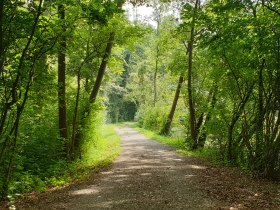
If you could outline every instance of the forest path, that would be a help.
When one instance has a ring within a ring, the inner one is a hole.
[[[18,209],[35,209],[58,210],[62,209],[77,210],[100,210],[104,209],[123,210],[174,210],[178,209],[187,210],[220,209],[247,209],[244,203],[246,201],[238,199],[238,192],[233,192],[229,195],[220,191],[228,191],[229,188],[236,188],[236,186],[226,186],[230,184],[237,185],[244,185],[243,180],[236,182],[235,178],[228,174],[222,175],[225,171],[218,169],[211,170],[211,166],[205,166],[204,161],[197,158],[189,157],[178,154],[174,149],[168,146],[149,139],[133,129],[126,127],[116,129],[122,139],[122,152],[118,159],[109,167],[96,175],[91,179],[51,193],[38,199],[33,200],[29,205],[18,207]],[[257,210],[259,205],[256,200],[251,200],[258,205],[250,207]],[[244,190],[241,193],[244,198],[249,197]],[[254,189],[248,189],[254,199]],[[227,176],[233,179],[231,183],[227,183]],[[238,208],[230,208],[231,204]],[[211,180],[210,176],[217,177]],[[226,198],[220,195],[226,194]],[[267,209],[262,206],[259,209]],[[226,207],[225,201],[229,205]]]

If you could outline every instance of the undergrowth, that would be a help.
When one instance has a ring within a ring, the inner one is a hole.
[[[94,115],[89,118],[84,131],[83,141],[81,145],[81,158],[71,162],[61,159],[51,165],[47,166],[44,170],[36,171],[29,171],[17,170],[9,187],[9,197],[11,201],[17,195],[35,191],[41,192],[45,191],[49,188],[58,187],[62,185],[66,185],[77,180],[85,179],[91,174],[108,165],[120,154],[120,138],[114,129],[114,125],[103,125],[103,117],[101,113],[94,113]]]

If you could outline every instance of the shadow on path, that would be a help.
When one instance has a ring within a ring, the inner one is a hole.
[[[198,165],[194,164],[193,158],[183,156],[176,153],[174,149],[168,146],[146,138],[141,134],[130,128],[118,128],[117,131],[121,137],[122,141],[122,151],[120,156],[114,163],[111,168],[100,173],[97,178],[85,183],[79,185],[67,191],[67,196],[58,197],[47,204],[43,202],[38,204],[37,209],[71,209],[75,210],[94,209],[133,210],[171,210],[175,209],[194,210],[212,209],[215,206],[217,206],[217,202],[210,199],[205,191],[198,181],[199,171],[207,169],[202,165]]]

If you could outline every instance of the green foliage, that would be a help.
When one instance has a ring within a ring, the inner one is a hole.
[[[188,44],[194,9],[193,3],[182,3],[182,9],[180,18],[167,12],[168,4],[159,3],[155,18],[158,24],[156,28],[131,22],[126,18],[120,6],[121,1],[93,1],[21,2],[1,1],[5,9],[1,12],[0,31],[0,198],[7,196],[7,191],[12,194],[28,192],[35,190],[42,191],[52,185],[62,185],[74,179],[85,177],[92,166],[99,167],[109,164],[119,153],[119,140],[111,126],[102,127],[105,117],[99,102],[106,106],[111,121],[132,120],[136,111],[139,125],[159,133],[165,121],[176,89],[178,75],[186,76],[188,65]],[[201,156],[216,156],[228,163],[240,166],[273,178],[279,178],[280,164],[279,129],[280,125],[279,114],[280,100],[279,96],[280,32],[279,4],[273,0],[260,3],[256,1],[212,0],[201,3],[196,13],[193,59],[192,91],[196,115],[195,122],[198,139],[206,149],[195,152]],[[67,66],[66,91],[68,139],[60,139],[58,127],[57,66],[56,56],[61,50],[58,43],[61,38],[66,38],[66,62]],[[177,135],[175,139],[156,137],[185,153],[189,136],[189,120],[187,89],[184,83],[175,115],[172,135]],[[107,67],[97,104],[90,108],[88,98],[96,79],[97,74],[111,32],[116,33],[112,54]],[[66,19],[58,18],[57,7],[63,3],[65,7]],[[180,26],[178,19],[184,21]]]
[[[10,185],[9,192],[10,195],[26,193],[26,192],[37,191],[41,192],[46,190],[47,188],[47,186],[45,182],[37,175],[33,175],[29,172],[27,171],[23,171],[25,172],[19,172],[15,174],[14,175],[15,178],[13,180]]]
[[[280,165],[279,158],[279,129],[280,125],[279,116],[279,52],[279,23],[279,9],[275,1],[265,2],[227,0],[229,1],[210,0],[212,1],[201,2],[194,17],[194,3],[185,2],[181,6],[181,25],[163,13],[161,21],[155,30],[140,43],[135,44],[136,48],[131,54],[132,59],[131,72],[128,79],[126,96],[137,103],[138,108],[137,117],[140,126],[158,132],[163,120],[161,116],[165,115],[174,94],[175,81],[174,76],[182,75],[186,78],[188,59],[191,23],[196,18],[194,29],[193,67],[191,87],[193,104],[195,108],[194,125],[197,136],[193,134],[196,142],[202,142],[199,146],[207,149],[201,149],[202,156],[209,151],[220,160],[228,164],[236,165],[267,177],[279,178]],[[189,101],[188,90],[184,84],[176,113],[173,129],[181,129],[186,136],[185,143],[189,142],[190,131],[188,107]],[[180,118],[184,126],[183,130],[179,125]],[[155,14],[154,18],[158,20],[159,16]],[[156,65],[160,66],[156,72]]]
[[[137,117],[139,125],[140,126],[144,128],[152,130],[158,132],[160,132],[160,130],[165,122],[166,118],[168,114],[168,109],[169,108],[161,106],[163,107],[146,107],[139,110],[136,117]]]
[[[133,121],[136,113],[137,109],[135,102],[128,98],[126,95],[128,91],[126,86],[131,72],[131,53],[129,50],[125,50],[125,51],[121,53],[120,57],[123,58],[122,63],[123,70],[120,74],[117,72],[119,74],[114,73],[115,79],[115,80],[110,83],[107,87],[108,101],[107,107],[108,113],[108,117],[107,121],[115,123],[117,123],[121,121]]]
[[[3,17],[0,21],[0,129],[0,198],[6,198],[8,190],[10,194],[28,192],[35,190],[43,190],[49,186],[63,184],[75,178],[75,173],[81,164],[74,157],[73,152],[79,154],[82,145],[83,127],[87,117],[89,102],[89,92],[94,82],[98,68],[106,46],[109,33],[113,30],[112,23],[122,25],[127,22],[121,14],[115,15],[123,12],[116,2],[109,1],[81,2],[68,1],[48,2],[16,2],[2,1],[0,4],[4,4],[4,10],[0,12]],[[69,139],[60,139],[58,127],[57,68],[56,54],[61,50],[58,42],[62,37],[66,39],[67,47],[65,52],[67,56],[66,61],[67,68],[66,83],[67,123]],[[66,11],[66,19],[61,19],[57,14],[57,7],[63,3]],[[132,24],[126,24],[127,28],[117,27],[121,34],[129,29],[133,30]],[[105,151],[109,144],[104,145],[96,150]],[[102,144],[102,138],[95,145]],[[105,159],[109,159],[110,154],[106,154]],[[99,135],[97,130],[95,136]],[[112,151],[113,156],[117,155]],[[126,43],[122,39],[122,44]]]
[[[52,159],[46,159],[46,157],[36,157],[28,156],[28,154],[35,155],[41,155],[34,152],[29,151],[29,153],[24,152],[25,157],[21,156],[18,157],[17,171],[13,175],[9,188],[9,194],[11,195],[24,193],[34,191],[44,191],[50,187],[64,185],[74,180],[87,178],[91,171],[96,171],[102,167],[106,166],[112,162],[119,154],[120,150],[120,138],[114,129],[114,125],[102,125],[104,119],[104,115],[103,111],[93,111],[88,118],[85,127],[81,149],[82,154],[80,159],[73,162],[69,162],[65,160],[60,159],[60,157],[52,157]],[[53,151],[49,150],[45,150],[43,153],[50,156],[51,154],[58,155]],[[29,142],[29,147],[36,143]],[[43,161],[41,164],[38,158]]]
[[[199,149],[194,151],[192,150],[186,145],[185,140],[183,136],[179,137],[167,136],[163,136],[158,134],[153,131],[137,127],[134,126],[134,128],[142,133],[147,137],[160,142],[171,146],[175,148],[177,152],[187,156],[191,156],[198,157],[207,158],[210,160],[214,161],[214,163],[220,164],[224,164],[223,158],[219,155],[222,154],[216,149],[210,147],[204,148]]]
[[[142,133],[147,137],[160,142],[171,146],[174,147],[179,150],[186,150],[186,147],[184,138],[182,136],[180,137],[169,137],[160,135],[153,131],[144,129],[145,128],[135,127],[135,129],[136,129]]]
[[[84,132],[84,137],[83,144],[81,148],[82,152],[82,164],[89,167],[93,165],[100,167],[105,166],[112,162],[119,154],[120,150],[120,137],[115,133],[113,125],[103,125],[104,119],[104,111],[99,113],[91,113],[88,119],[86,130]]]

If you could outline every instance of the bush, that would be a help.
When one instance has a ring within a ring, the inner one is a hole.
[[[147,129],[152,130],[156,132],[160,132],[161,129],[164,124],[166,119],[168,115],[168,107],[149,107],[145,109],[140,109],[137,116],[138,120],[139,126]]]
[[[94,165],[98,167],[106,165],[118,156],[120,151],[120,138],[115,131],[113,125],[104,125],[105,117],[106,114],[102,111],[95,112],[91,113],[88,117],[85,128],[83,132],[84,134],[82,143],[81,147],[82,157],[81,161],[84,166],[90,166]]]
[[[21,144],[19,148],[21,149],[15,157],[15,161],[16,165],[9,186],[9,194],[11,198],[16,194],[20,194],[35,191],[45,191],[48,187],[55,186],[60,186],[69,183],[74,180],[82,179],[88,176],[92,170],[96,170],[111,163],[118,155],[120,151],[120,138],[112,125],[104,125],[104,113],[101,108],[93,107],[93,109],[89,116],[87,116],[83,132],[81,144],[81,150],[82,154],[81,159],[78,159],[71,162],[62,157],[59,148],[62,147],[60,143],[55,143],[59,141],[51,136],[48,140],[47,135],[43,135],[41,139],[36,139],[36,136],[32,135],[32,137],[24,142],[26,144]],[[29,129],[30,134],[41,131],[43,129]],[[38,124],[36,128],[42,125]],[[49,131],[47,128],[45,132]]]
[[[47,185],[46,184],[39,176],[35,175],[34,175],[28,171],[26,172],[22,172],[15,175],[16,179],[11,182],[9,188],[9,193],[12,194],[24,193],[32,191],[43,191],[47,189]]]

